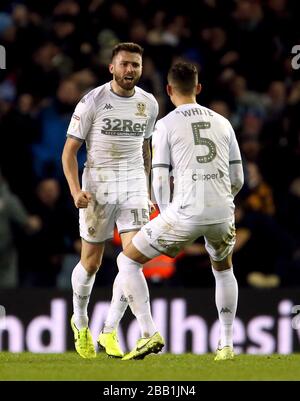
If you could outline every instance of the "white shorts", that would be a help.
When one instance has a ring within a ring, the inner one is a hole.
[[[91,243],[101,243],[108,239],[113,238],[114,228],[116,223],[119,233],[133,231],[137,231],[149,221],[148,195],[147,191],[145,178],[139,178],[123,183],[117,183],[120,188],[119,192],[115,191],[116,186],[115,183],[106,183],[87,179],[87,174],[84,173],[82,181],[82,189],[91,192],[92,200],[86,209],[79,209],[79,225],[81,238]],[[124,186],[121,185],[126,183],[126,190],[123,191]]]
[[[194,225],[189,222],[177,220],[176,223],[168,223],[160,215],[142,227],[141,231],[136,234],[132,241],[134,245],[142,254],[151,259],[161,254],[165,254],[171,257],[175,257],[183,247],[193,242],[201,236],[204,236],[206,249],[211,257],[214,261],[221,261],[232,251],[235,243],[235,226],[233,220],[209,225]]]

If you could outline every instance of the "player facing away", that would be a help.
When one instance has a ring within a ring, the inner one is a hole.
[[[72,273],[73,303],[74,312],[71,321],[77,352],[84,358],[95,358],[96,352],[88,325],[88,316],[87,309],[96,274],[101,264],[106,240],[112,238],[115,222],[120,233],[123,249],[130,241],[135,232],[149,221],[149,201],[148,186],[145,170],[149,175],[151,167],[151,157],[149,141],[158,113],[158,105],[153,95],[136,86],[142,74],[142,58],[143,50],[139,45],[132,43],[120,43],[113,48],[112,59],[109,70],[113,77],[112,81],[96,88],[83,97],[76,107],[67,132],[67,137],[62,156],[63,168],[75,206],[79,209],[79,222],[82,245],[80,262],[76,265]],[[119,345],[116,333],[117,326],[125,311],[128,303],[122,292],[118,273],[113,286],[113,296],[109,312],[103,329],[98,338],[98,344],[112,357],[122,357],[123,353]],[[87,151],[87,158],[82,178],[82,189],[78,175],[77,152],[85,140]]]
[[[220,323],[220,339],[215,360],[225,360],[234,358],[233,343],[233,323],[236,313],[238,294],[238,286],[233,272],[232,253],[235,242],[234,209],[234,197],[243,186],[243,172],[240,152],[235,134],[229,121],[213,111],[196,103],[196,96],[201,90],[196,67],[188,63],[177,63],[169,70],[167,92],[176,109],[158,121],[152,138],[153,148],[152,166],[153,170],[153,189],[161,214],[143,227],[133,238],[131,242],[117,258],[120,278],[124,293],[134,314],[138,321],[142,335],[134,349],[122,358],[123,360],[140,359],[153,352],[157,352],[163,347],[164,342],[152,321],[149,303],[149,292],[142,273],[142,264],[162,253],[174,257],[182,247],[192,242],[200,236],[204,236],[207,250],[209,254],[216,283],[215,299]],[[169,170],[171,166],[174,177],[174,192],[170,203]]]

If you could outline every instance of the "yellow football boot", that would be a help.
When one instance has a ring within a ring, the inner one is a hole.
[[[75,348],[79,355],[83,358],[87,359],[91,359],[96,357],[96,353],[91,333],[88,327],[83,328],[80,330],[77,328],[74,322],[74,316],[72,316],[71,321],[71,326],[74,333]]]
[[[150,337],[148,338],[141,338],[137,341],[137,345],[136,346],[132,351],[125,355],[122,359],[123,360],[142,359],[149,354],[154,353],[158,353],[161,351],[165,344],[164,340],[161,335],[157,332]]]
[[[105,351],[108,356],[111,357],[118,358],[122,358],[124,355],[123,351],[121,350],[117,336],[116,330],[112,331],[114,332],[105,333],[101,332],[98,337],[97,344],[98,342],[99,349]]]
[[[220,349],[218,346],[218,349],[216,351],[216,355],[214,359],[215,361],[230,360],[234,359],[234,351],[232,347],[230,346],[224,346],[224,347]]]

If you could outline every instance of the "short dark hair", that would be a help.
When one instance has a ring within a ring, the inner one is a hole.
[[[116,44],[112,50],[112,60],[119,52],[124,51],[132,53],[137,53],[141,55],[142,57],[144,49],[139,45],[135,43],[131,42],[125,42],[121,43]]]
[[[171,67],[169,71],[167,76],[168,82],[174,86],[178,91],[184,95],[188,95],[192,93],[196,84],[198,83],[198,73],[197,68],[194,64],[186,62],[178,62]]]

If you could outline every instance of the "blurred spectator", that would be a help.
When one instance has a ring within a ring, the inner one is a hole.
[[[300,177],[296,177],[292,182],[289,188],[287,195],[287,199],[284,217],[286,227],[290,230],[291,234],[293,235],[299,246],[300,246],[300,229],[299,231],[300,223]]]
[[[191,35],[190,28],[189,30],[188,20],[187,16],[183,15],[178,15],[172,16],[166,19],[167,20],[161,36],[162,43],[170,46],[175,47],[180,46],[184,40],[188,39]]]
[[[291,239],[288,233],[280,227],[272,217],[257,211],[250,211],[245,208],[242,203],[237,202],[236,211],[236,221],[237,239],[233,257],[235,269],[235,273],[238,281],[241,286],[251,286],[263,288],[278,287],[285,275],[291,262],[292,248]]]
[[[288,229],[292,236],[291,241],[293,245],[293,258],[291,266],[283,271],[284,282],[282,283],[288,286],[295,286],[299,284],[300,280],[300,233],[299,229],[300,223],[300,177],[296,177],[292,182],[289,189],[286,199],[285,207],[281,217],[282,217],[282,223],[285,228]]]
[[[29,237],[21,237],[19,241],[20,263],[20,277],[22,286],[35,286],[52,287],[56,285],[56,280],[61,268],[64,254],[71,251],[75,253],[77,250],[77,240],[79,236],[75,217],[73,214],[73,208],[68,207],[62,198],[60,185],[58,181],[52,178],[47,178],[40,181],[36,189],[36,199],[31,208],[34,212],[42,220],[42,227],[40,231]]]
[[[24,235],[32,234],[39,231],[41,227],[41,221],[37,216],[31,215],[27,212],[20,200],[12,193],[1,175],[0,176],[0,288],[16,288],[19,282],[18,277],[18,258],[13,229],[13,224],[20,226],[24,231]]]
[[[59,49],[52,41],[48,41],[42,44],[38,49],[34,51],[31,61],[27,63],[19,74],[18,85],[18,91],[21,92],[29,93],[41,100],[48,98],[54,95],[59,84],[60,77],[54,61],[56,56],[59,54]]]
[[[4,176],[8,181],[13,192],[20,197],[27,207],[32,200],[34,187],[35,177],[32,165],[31,143],[39,138],[39,127],[36,116],[37,112],[33,97],[29,94],[23,93],[19,97],[15,108],[12,101],[6,102],[5,108],[1,107],[2,100],[0,100],[0,115],[2,114],[0,122],[0,131],[2,135],[1,139],[2,143],[0,149],[0,166]]]
[[[230,120],[231,118],[231,112],[229,106],[225,101],[219,100],[214,100],[209,104],[209,108],[210,108],[217,113],[221,114],[224,117]]]
[[[116,1],[109,4],[109,12],[107,20],[105,22],[106,26],[113,30],[116,34],[120,41],[126,41],[130,25],[129,10],[127,6],[120,1]]]
[[[269,215],[275,215],[275,206],[271,187],[264,181],[259,169],[258,165],[252,162],[247,162],[245,166],[245,187],[243,191],[244,193],[248,190],[247,196],[245,200],[245,206],[249,209],[253,211],[260,212]]]
[[[214,283],[214,279],[208,254],[205,248],[203,238],[198,238],[193,244],[186,246],[180,254],[175,258],[175,270],[174,274],[171,278],[172,285],[186,287],[190,288],[195,287],[213,287]]]
[[[247,81],[244,76],[239,75],[237,76],[233,76],[229,83],[229,92],[231,96],[232,108],[241,127],[249,122],[243,119],[247,116],[248,113],[248,118],[262,116],[264,112],[264,109],[261,97],[257,92],[252,91],[248,89]]]
[[[143,74],[140,81],[140,86],[145,90],[153,93],[155,97],[159,104],[159,116],[165,115],[166,106],[165,103],[166,103],[164,95],[164,88],[163,81],[161,77],[157,72],[154,65],[152,59],[148,57],[144,57],[143,62]]]
[[[57,91],[56,96],[49,106],[45,107],[41,112],[40,121],[41,119],[41,136],[38,143],[33,145],[32,150],[34,158],[34,167],[36,176],[42,178],[50,174],[60,179],[63,177],[61,161],[61,156],[66,136],[67,129],[74,109],[81,96],[81,92],[76,83],[71,79],[61,81]],[[85,160],[84,147],[79,153],[79,165],[82,169]]]
[[[96,86],[97,86],[97,78],[93,71],[89,69],[84,69],[79,71],[78,71],[70,76],[70,79],[74,82],[75,82],[79,89],[80,93],[84,94],[86,93]]]
[[[272,39],[272,35],[266,23],[262,2],[249,0],[238,0],[233,15],[233,26],[232,28],[236,44],[236,49],[241,60],[239,68],[243,76],[246,76],[248,84],[251,90],[260,91],[265,90],[272,77],[270,70],[272,63],[272,54],[274,51],[274,45]]]
[[[163,9],[158,9],[153,16],[150,22],[150,29],[148,30],[147,37],[148,43],[151,45],[161,45],[163,42],[162,35],[165,17],[166,17],[166,13]]]

